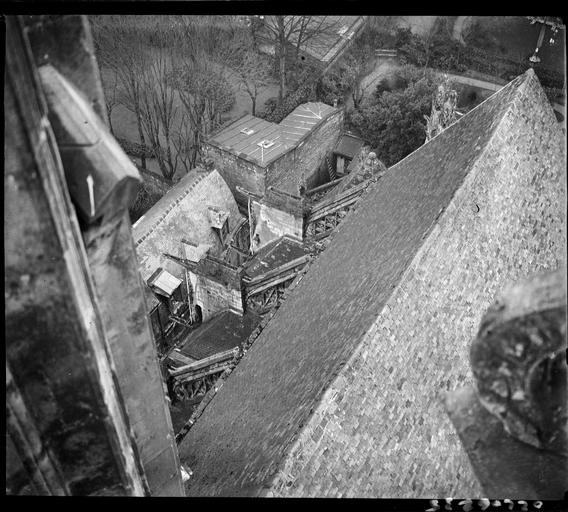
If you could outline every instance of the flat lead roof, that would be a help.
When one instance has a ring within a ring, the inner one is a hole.
[[[209,143],[236,154],[247,158],[256,160],[257,164],[264,167],[272,162],[294,147],[324,119],[337,109],[323,103],[317,102],[303,104],[298,107],[278,124],[247,114],[236,121],[209,139]],[[268,142],[265,148],[258,146],[263,140]],[[247,135],[245,130],[253,130],[253,134]]]

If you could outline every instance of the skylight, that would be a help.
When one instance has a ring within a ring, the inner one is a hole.
[[[240,132],[246,135],[252,135],[254,132],[254,130],[244,127]]]
[[[256,144],[262,148],[267,149],[273,146],[276,143],[273,141],[268,140],[264,140]]]

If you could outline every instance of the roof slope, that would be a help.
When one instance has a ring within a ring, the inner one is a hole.
[[[447,206],[487,144],[526,78],[526,73],[503,88],[446,130],[393,167],[361,198],[355,211],[346,218],[336,232],[328,248],[321,254],[266,327],[180,446],[180,458],[194,471],[189,490],[190,495],[239,495],[256,494],[268,484],[325,390],[360,343],[365,333],[375,320],[425,239],[441,210]]]
[[[229,230],[233,228],[239,220],[241,216],[234,198],[226,183],[218,172],[215,170],[207,173],[192,171],[169,190],[133,227],[133,234],[142,277],[145,281],[160,266],[177,275],[180,270],[179,266],[172,263],[163,256],[164,252],[181,258],[181,240],[185,239],[198,244],[209,244],[216,247],[218,240],[211,228],[208,213],[208,206],[213,206],[229,212]]]
[[[248,313],[243,316],[228,310],[219,313],[195,330],[191,331],[183,345],[179,349],[181,353],[194,359],[199,360],[241,345],[247,339],[258,323],[259,319],[257,315],[253,313]]]
[[[287,263],[305,256],[309,254],[309,250],[304,244],[293,239],[287,236],[283,236],[272,241],[261,248],[244,266],[244,274],[249,278],[254,278],[271,271]]]

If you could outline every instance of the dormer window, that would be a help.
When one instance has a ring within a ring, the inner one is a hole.
[[[209,219],[211,227],[214,231],[219,237],[223,245],[229,233],[229,225],[228,220],[229,216],[229,212],[223,210],[214,206],[208,206],[208,211]]]
[[[261,142],[257,143],[258,146],[264,149],[267,149],[273,146],[275,143],[274,141],[266,140],[262,140]]]
[[[229,228],[228,219],[225,219],[221,226],[219,227],[212,226],[213,231],[217,234],[222,245],[224,245],[227,238],[229,234]]]
[[[243,134],[244,134],[248,136],[254,134],[254,130],[245,127],[239,132]]]

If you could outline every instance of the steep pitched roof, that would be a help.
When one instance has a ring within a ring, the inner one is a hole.
[[[208,206],[217,207],[229,213],[229,229],[232,229],[241,218],[236,202],[226,183],[216,170],[208,173],[192,171],[175,185],[142,217],[133,225],[133,238],[135,243],[142,278],[145,280],[160,266],[177,275],[180,271],[180,267],[165,259],[162,253],[166,253],[180,257],[185,257],[181,253],[181,240],[185,239],[198,244],[208,244],[214,247],[220,244],[211,227]]]
[[[442,133],[394,166],[361,198],[355,211],[346,218],[335,233],[329,246],[317,259],[268,324],[179,447],[181,460],[192,468],[194,473],[189,490],[190,495],[244,495],[257,494],[268,485],[324,392],[341,368],[356,349],[397,285],[403,273],[419,250],[440,213],[449,203],[480,156],[526,81],[535,75],[530,71],[507,85]]]

